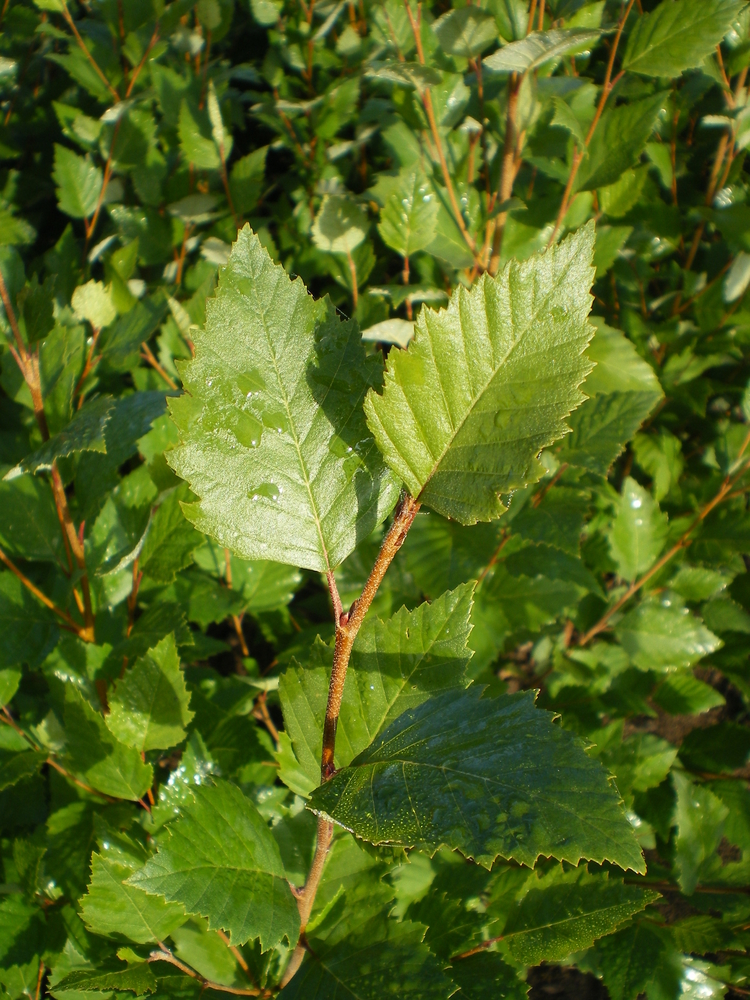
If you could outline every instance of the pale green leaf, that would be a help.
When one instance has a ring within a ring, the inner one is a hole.
[[[704,656],[716,651],[722,644],[720,639],[705,627],[697,617],[690,614],[676,594],[668,592],[660,597],[650,597],[628,612],[616,627],[615,634],[635,666],[644,670],[666,671],[676,668],[693,666]]]
[[[71,305],[76,316],[80,320],[87,320],[95,330],[109,326],[115,319],[118,314],[112,300],[111,286],[105,287],[101,282],[92,280],[83,285],[78,287],[74,290],[71,301]]]
[[[668,531],[667,519],[649,493],[628,475],[623,482],[620,499],[609,533],[609,546],[620,576],[627,581],[633,581],[652,566],[664,547]]]
[[[466,645],[469,635],[473,585],[462,586],[411,612],[403,608],[386,623],[374,617],[366,619],[355,640],[347,673],[337,731],[336,766],[346,766],[373,741],[376,735],[405,711],[420,704],[431,695],[451,689],[460,690],[466,686],[465,671],[472,652]],[[310,660],[302,668],[295,666],[281,675],[279,688],[286,729],[293,742],[296,757],[314,787],[319,783],[323,725],[333,651],[318,641],[312,649]]]
[[[123,743],[140,751],[169,748],[181,742],[186,734],[186,727],[195,715],[189,708],[190,695],[186,687],[173,634],[170,634],[131,667],[117,684],[109,699],[110,712],[106,718],[107,727]]]
[[[380,360],[365,356],[356,324],[339,322],[324,303],[315,304],[300,280],[291,281],[247,227],[240,232],[228,264],[221,272],[217,297],[208,303],[206,331],[195,333],[196,359],[184,366],[184,382],[189,394],[172,401],[172,412],[184,442],[168,455],[173,468],[189,481],[200,502],[183,508],[195,525],[244,558],[274,560],[321,571],[334,567],[388,515],[398,497],[398,484],[382,462],[362,416],[362,400],[368,387],[380,384]]]
[[[429,180],[419,167],[401,173],[399,183],[389,195],[382,210],[378,230],[385,243],[402,256],[406,258],[428,246],[434,237],[439,205]],[[475,8],[463,8],[470,11]]]
[[[362,331],[362,339],[365,341],[395,344],[404,350],[414,337],[414,323],[398,318],[392,318],[376,324]]]
[[[65,147],[55,144],[55,154],[53,178],[57,186],[58,203],[61,211],[74,218],[87,218],[93,214],[99,201],[103,183],[102,170],[92,163],[88,156],[81,157]]]
[[[495,72],[514,72],[523,74],[541,66],[550,60],[591,48],[600,36],[600,31],[554,29],[547,31],[533,31],[525,38],[511,43],[499,49],[483,61],[483,66]]]
[[[74,685],[68,683],[65,688],[65,709],[64,718],[66,737],[66,765],[73,773],[81,776],[89,784],[104,794],[118,798],[139,800],[151,786],[153,779],[153,771],[150,765],[144,763],[138,751],[119,742],[107,728],[103,716],[93,709]]]
[[[562,98],[554,97],[553,104],[555,111],[550,124],[564,128],[575,138],[580,148],[583,148],[585,144],[585,131],[570,107]]]
[[[178,127],[181,151],[185,160],[199,169],[206,170],[218,169],[221,164],[219,153],[213,140],[210,123],[206,112],[199,112],[191,106],[187,99],[183,99],[180,109]]]
[[[411,495],[443,514],[467,524],[498,517],[505,509],[498,496],[539,479],[544,469],[536,458],[540,450],[568,432],[565,419],[585,398],[578,388],[592,367],[582,355],[594,331],[587,321],[591,301],[593,226],[589,225],[546,253],[520,263],[511,261],[495,280],[483,274],[471,291],[459,287],[445,311],[422,310],[416,323],[416,335],[406,352],[390,352],[383,396],[371,391],[365,403],[368,423],[389,465],[404,481]]]
[[[87,451],[106,453],[105,428],[114,408],[114,400],[107,395],[92,400],[77,411],[69,424],[7,473],[4,478],[9,480],[25,473],[33,473],[50,470],[56,460],[78,452]]]
[[[629,36],[622,64],[622,69],[652,77],[678,77],[684,70],[699,67],[721,41],[744,6],[744,0],[663,0],[655,9],[638,17]]]
[[[433,29],[444,52],[452,55],[470,58],[477,56],[499,38],[495,19],[490,12],[479,7],[467,6],[450,10],[439,18],[433,25]]]
[[[158,853],[128,880],[128,884],[182,904],[188,912],[207,918],[210,928],[228,930],[233,944],[242,944],[252,938],[259,938],[262,950],[273,947],[285,938],[296,943],[299,927],[297,905],[287,882],[278,847],[270,830],[253,804],[237,787],[225,781],[212,786],[193,788],[193,801],[183,804],[180,818],[166,828],[166,836],[161,835]]]
[[[650,475],[653,481],[653,489],[654,497],[657,502],[666,497],[673,485],[678,483],[684,467],[684,461],[681,451],[681,441],[664,428],[657,434],[637,434],[633,442],[633,449],[636,461],[641,468]]]
[[[398,717],[369,747],[312,794],[311,807],[369,842],[410,844],[434,852],[442,843],[489,867],[498,855],[532,866],[541,854],[576,863],[582,858],[613,861],[622,867],[644,872],[645,866],[630,825],[620,807],[618,795],[598,761],[591,759],[574,735],[553,724],[553,716],[535,708],[532,693],[482,698],[480,689],[440,694]]]
[[[513,958],[526,965],[536,965],[542,961],[559,961],[572,953],[590,947],[596,939],[612,932],[616,927],[660,897],[659,893],[629,885],[607,873],[589,874],[585,866],[572,870],[554,869],[546,875],[531,876],[519,905],[513,909],[503,928],[503,937]]]
[[[353,202],[344,196],[338,195],[325,195],[311,230],[313,241],[318,248],[327,252],[349,254],[364,241],[368,226],[367,214]]]

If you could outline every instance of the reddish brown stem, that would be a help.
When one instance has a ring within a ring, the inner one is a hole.
[[[117,91],[111,84],[99,66],[86,46],[68,9],[66,4],[66,0],[62,0],[62,12],[65,19],[72,31],[79,46],[82,50],[97,75],[114,98],[116,102],[120,102],[120,97]]]
[[[142,351],[141,356],[145,359],[164,380],[171,389],[175,390],[179,389],[177,385],[160,364],[153,354],[148,344],[145,342],[141,344]]]
[[[498,195],[501,205],[511,197],[516,173],[516,156],[518,137],[516,123],[518,100],[522,78],[518,74],[512,73],[508,83],[508,97],[501,177]],[[492,252],[488,267],[490,275],[495,276],[499,268],[503,237],[508,213],[503,210],[495,220],[492,240]],[[486,242],[489,247],[489,232],[493,227],[488,226]],[[486,259],[486,253],[482,256]]]
[[[52,601],[30,580],[20,571],[1,548],[0,550],[0,559],[7,567],[32,594],[51,611],[61,619],[69,629],[80,635],[82,627],[71,618],[69,614],[61,609]]]

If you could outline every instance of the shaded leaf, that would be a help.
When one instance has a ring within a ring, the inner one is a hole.
[[[533,31],[525,38],[511,43],[499,49],[483,61],[483,66],[496,72],[515,72],[523,74],[541,66],[550,60],[592,47],[600,35],[600,31],[592,31],[569,29],[554,29],[547,31]]]
[[[609,533],[610,551],[617,565],[619,574],[624,580],[633,581],[651,567],[663,549],[668,531],[667,519],[649,493],[628,475],[623,482],[620,500]]]
[[[553,716],[535,708],[531,693],[482,699],[479,688],[439,695],[402,715],[363,752],[312,795],[310,807],[373,843],[402,843],[433,851],[444,843],[488,867],[498,855],[532,865],[541,854],[576,863],[582,858],[613,861],[625,869],[646,870],[629,823],[618,806],[619,798],[600,765],[587,756],[577,738],[553,724]]]
[[[24,473],[33,473],[50,470],[55,460],[83,451],[106,452],[105,427],[113,412],[114,402],[110,396],[102,396],[85,404],[82,409],[78,410],[68,425],[7,473],[5,479],[12,479]]]

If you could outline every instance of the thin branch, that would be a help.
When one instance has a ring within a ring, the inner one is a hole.
[[[440,164],[443,177],[455,219],[464,240],[476,259],[477,253],[476,243],[468,231],[461,212],[446,159],[442,141],[435,116],[430,87],[426,86],[420,96],[428,121]],[[425,60],[420,31],[420,25],[411,10],[409,0],[404,0],[406,9],[415,41],[419,64],[424,66]],[[421,4],[419,10],[418,19],[421,12]]]
[[[62,0],[62,12],[65,19],[72,31],[80,48],[81,48],[92,67],[100,79],[107,88],[114,98],[116,102],[120,102],[120,96],[117,91],[111,84],[99,66],[86,46],[67,7],[66,0]]]
[[[56,771],[79,787],[87,792],[105,800],[112,805],[122,800],[107,795],[95,789],[72,774],[58,763],[52,756],[47,758],[46,763],[55,769]]]
[[[335,628],[338,629],[340,624],[340,620],[343,613],[343,609],[333,570],[327,570],[326,577],[331,598],[334,617]]]
[[[334,758],[336,731],[349,659],[355,638],[390,564],[403,543],[421,504],[406,493],[399,504],[392,524],[384,539],[377,558],[360,596],[354,603],[347,614],[339,612],[331,677],[324,726],[321,762],[321,784],[334,774]],[[310,871],[304,887],[295,891],[300,915],[300,938],[282,980],[282,987],[288,983],[300,967],[306,950],[304,932],[311,913],[333,833],[333,824],[321,817],[318,821],[316,850]],[[342,605],[331,573],[328,577],[334,609]]]
[[[596,112],[584,141],[584,146],[574,154],[572,165],[561,204],[552,234],[548,242],[548,246],[553,244],[568,209],[573,186],[581,163],[590,143],[603,112],[607,101],[610,94],[623,75],[623,71],[612,80],[612,74],[616,55],[624,28],[633,6],[635,0],[629,0],[627,7],[619,21],[617,30],[611,47],[600,99]]]
[[[255,705],[257,716],[264,724],[268,730],[272,738],[278,747],[279,741],[279,732],[272,720],[266,704],[267,698],[267,692],[263,691],[256,700]]]
[[[501,176],[498,194],[501,205],[511,197],[516,174],[516,154],[518,138],[516,123],[518,100],[522,79],[518,74],[512,73],[508,83],[508,94],[505,135],[503,152]],[[508,213],[504,210],[495,220],[492,241],[492,252],[488,267],[489,275],[496,276],[499,267],[502,244]],[[483,259],[486,260],[492,227],[491,223],[487,228],[486,243],[487,250],[483,253]]]
[[[270,996],[269,992],[254,988],[250,989],[223,985],[207,979],[190,967],[175,957],[164,945],[160,945],[160,949],[150,952],[147,962],[163,961],[173,965],[187,975],[201,983],[203,988],[225,992],[235,995],[246,996]]]
[[[147,343],[143,342],[141,346],[141,357],[149,363],[173,390],[177,390],[178,386],[174,381],[167,373],[157,360]]]
[[[80,635],[83,627],[77,623],[71,618],[69,614],[61,609],[49,598],[30,580],[26,577],[23,573],[10,559],[4,551],[0,547],[0,559],[20,581],[37,599],[62,620],[69,629]]]
[[[633,582],[621,597],[578,641],[578,646],[583,646],[607,627],[610,620],[630,599],[638,591],[652,578],[676,555],[690,543],[690,537],[695,529],[700,525],[716,506],[722,502],[731,492],[733,486],[750,467],[750,460],[746,460],[735,476],[727,476],[714,498],[705,505],[688,528],[679,539],[654,565],[650,570],[637,580]],[[750,433],[749,431],[737,458],[741,459],[750,442]]]

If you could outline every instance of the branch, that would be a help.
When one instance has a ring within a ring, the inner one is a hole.
[[[624,27],[632,9],[635,0],[629,0],[628,6],[619,21],[617,31],[611,47],[600,99],[597,109],[584,142],[584,147],[574,154],[573,161],[560,208],[556,220],[553,232],[548,242],[548,246],[553,244],[569,206],[573,186],[581,163],[590,143],[605,107],[609,95],[623,75],[624,70],[612,80],[612,74],[617,51]]]
[[[78,44],[84,53],[93,68],[101,80],[113,96],[116,102],[120,102],[120,96],[117,91],[111,84],[99,66],[86,46],[67,7],[66,0],[62,0],[62,12],[65,19],[72,31]]]
[[[513,72],[508,83],[508,102],[501,177],[498,194],[501,205],[511,197],[516,173],[516,155],[517,135],[516,120],[518,101],[522,78]],[[508,213],[502,211],[495,221],[491,256],[488,269],[491,276],[495,276],[499,268],[503,237]],[[492,228],[488,225],[486,241],[489,247],[489,234]],[[487,256],[485,251],[483,258]]]
[[[606,628],[613,615],[623,607],[626,602],[666,565],[677,553],[690,544],[690,537],[695,529],[700,525],[716,506],[722,502],[731,492],[733,486],[750,467],[750,459],[747,459],[734,476],[727,476],[714,498],[705,505],[688,528],[674,545],[639,579],[633,582],[623,595],[578,641],[578,646],[584,646],[593,638]],[[748,432],[737,459],[741,459],[750,442],[750,432]]]
[[[30,580],[15,565],[10,559],[4,551],[0,547],[0,559],[20,581],[35,597],[64,622],[67,627],[77,635],[81,635],[82,627],[72,619],[70,615],[61,609],[49,598]]]
[[[270,996],[269,992],[254,988],[250,989],[223,985],[207,979],[190,967],[176,958],[166,946],[160,943],[160,948],[151,952],[146,962],[163,961],[173,965],[192,978],[201,983],[203,989],[208,989],[225,992],[235,995],[244,996]]]
[[[353,604],[348,614],[341,612],[341,604],[332,571],[327,574],[336,620],[336,634],[334,654],[324,726],[321,762],[321,784],[334,774],[334,755],[337,723],[341,705],[347,669],[354,641],[386,571],[402,544],[421,504],[405,493],[399,505],[393,522],[383,541],[380,551],[360,596]],[[282,988],[290,981],[301,965],[306,949],[304,938],[305,929],[311,913],[333,834],[333,824],[321,817],[318,821],[316,851],[305,886],[295,891],[300,915],[300,938],[281,982]]]
[[[155,370],[173,390],[177,390],[178,386],[156,359],[147,343],[143,342],[141,346],[142,350],[141,355]]]
[[[441,138],[434,113],[430,87],[426,86],[420,96],[428,121],[440,163],[441,169],[454,216],[462,236],[473,256],[477,257],[476,243],[468,231],[456,197]],[[420,65],[425,65],[424,53],[420,33],[420,27],[411,10],[409,0],[404,0],[405,5],[417,49],[417,54]],[[421,3],[418,10],[421,16]]]

